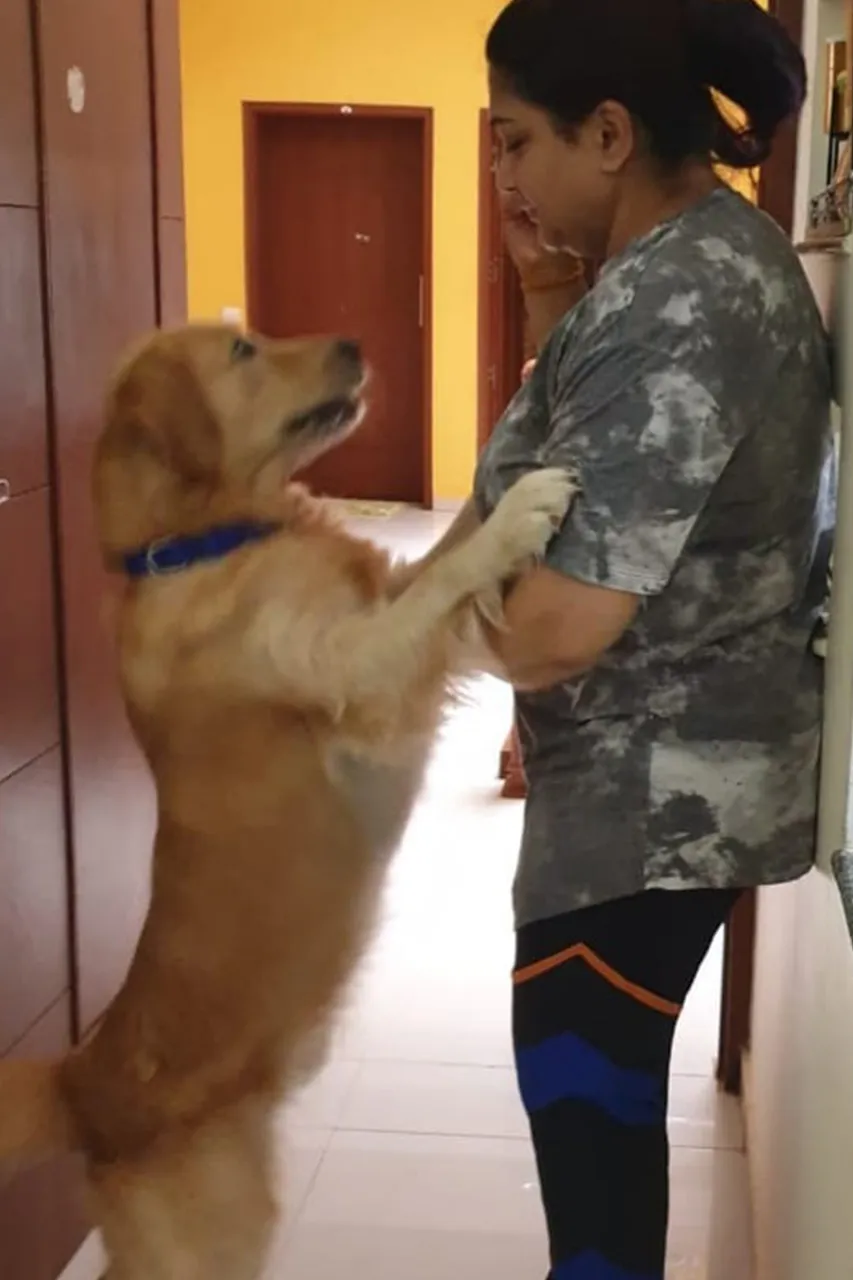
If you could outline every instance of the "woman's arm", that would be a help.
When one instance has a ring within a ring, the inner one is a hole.
[[[510,683],[519,690],[529,691],[546,689],[575,678],[594,667],[607,651],[615,645],[634,620],[640,606],[640,597],[630,593],[588,584],[541,566],[522,577],[510,592],[505,603],[505,625],[502,629],[490,628],[488,639]]]

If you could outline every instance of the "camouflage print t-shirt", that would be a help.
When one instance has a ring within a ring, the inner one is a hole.
[[[728,189],[722,189],[634,244],[606,267],[595,289],[559,324],[528,383],[514,399],[481,458],[474,490],[483,516],[517,478],[535,467],[562,465],[577,471],[581,492],[545,560],[552,569],[588,583],[635,593],[643,599],[637,621],[594,671],[579,680],[516,700],[530,793],[515,893],[519,924],[648,889],[749,886],[791,880],[813,863],[822,672],[809,641],[822,598],[835,498],[829,421],[830,377],[827,342],[810,289],[791,244],[770,220]]]

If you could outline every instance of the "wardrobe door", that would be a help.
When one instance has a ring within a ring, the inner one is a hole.
[[[12,498],[0,506],[0,592],[3,596],[0,611],[0,782],[59,742],[60,731],[56,676],[56,645],[52,592],[48,492],[42,489]]]
[[[92,451],[100,426],[103,390],[124,347],[157,321],[154,154],[148,5],[142,0],[38,0],[47,255],[64,613],[64,663],[69,738],[80,1011],[84,1029],[98,1017],[124,977],[147,903],[154,810],[151,784],[126,722],[120,700],[105,601],[110,587],[101,568],[91,500]]]

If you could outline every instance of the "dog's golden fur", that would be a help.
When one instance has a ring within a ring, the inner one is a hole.
[[[57,1147],[78,1147],[86,1158],[95,1211],[109,1253],[111,1280],[255,1280],[261,1272],[276,1214],[271,1167],[271,1117],[283,1098],[320,1063],[329,1022],[372,927],[384,872],[415,799],[451,678],[482,663],[472,605],[543,549],[570,496],[563,474],[546,470],[517,484],[482,528],[460,546],[401,574],[382,550],[348,535],[289,477],[357,424],[364,368],[351,343],[250,344],[225,326],[194,326],[150,338],[125,364],[111,390],[95,468],[96,504],[105,559],[115,566],[127,552],[239,519],[274,523],[276,532],[217,561],[125,583],[118,618],[118,647],[127,712],[156,780],[159,808],[150,909],[127,981],[89,1042],[58,1064],[11,1064],[0,1067],[0,1159],[28,1159]]]

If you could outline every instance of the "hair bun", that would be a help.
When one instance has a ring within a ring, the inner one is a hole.
[[[808,84],[803,54],[779,21],[753,0],[684,0],[689,60],[692,73],[699,83],[721,94],[743,110],[746,120],[739,126],[720,115],[713,150],[720,161],[737,168],[749,168],[766,161],[779,126],[802,109]]]

